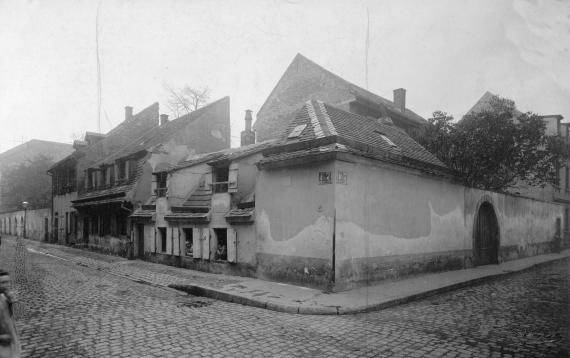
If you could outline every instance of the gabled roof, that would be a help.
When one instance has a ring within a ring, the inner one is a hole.
[[[389,100],[351,83],[324,68],[300,54],[297,54],[260,109],[257,115],[257,120],[254,125],[260,139],[263,140],[275,137],[284,130],[292,119],[290,115],[294,108],[298,108],[303,102],[309,99],[314,99],[337,105],[345,104],[356,99],[381,106],[392,116],[415,125],[422,125],[426,123],[425,119],[408,108],[402,110]]]
[[[489,110],[491,107],[491,102],[494,98],[498,98],[499,96],[488,91],[486,91],[482,96],[473,106],[466,114],[466,115],[474,113],[483,112],[481,111]],[[515,113],[517,116],[522,114],[523,113],[515,109]]]
[[[345,111],[329,104],[318,101],[307,101],[303,107],[297,112],[295,118],[284,133],[282,137],[282,143],[305,142],[318,140],[327,137],[334,136],[343,139],[337,142],[343,146],[335,149],[346,150],[346,144],[354,143],[358,146],[364,145],[388,154],[392,157],[398,157],[428,164],[437,167],[446,168],[443,163],[410,137],[402,130],[390,124],[388,120],[376,119],[365,117]],[[290,134],[294,131],[296,127],[300,128],[305,127],[297,137],[289,138]]]
[[[227,105],[229,101],[229,97],[225,97],[190,113],[168,122],[161,126],[156,125],[140,135],[133,138],[123,146],[113,153],[103,158],[92,165],[95,167],[104,164],[111,164],[117,159],[129,156],[144,150],[152,150],[161,144],[166,142],[172,137],[178,134],[186,128],[189,124],[194,122],[209,114],[209,112],[214,110],[218,106],[223,106]]]

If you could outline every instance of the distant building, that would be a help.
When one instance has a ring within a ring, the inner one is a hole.
[[[4,152],[0,154],[0,182],[2,177],[2,174],[19,165],[35,159],[39,156],[42,155],[50,159],[55,162],[70,154],[73,150],[72,146],[69,144],[33,139]],[[18,210],[22,208],[9,208],[4,205],[1,196],[0,198],[0,211],[13,210]]]
[[[398,127],[403,129],[410,134],[420,131],[427,121],[406,106],[406,90],[402,88],[393,90],[393,101],[386,99],[347,81],[310,60],[300,54],[297,54],[264,103],[257,114],[257,119],[253,127],[256,132],[258,142],[278,137],[288,126],[293,119],[294,111],[299,108],[308,100],[318,100],[332,104],[346,111],[367,117],[382,118],[387,121],[391,121]]]

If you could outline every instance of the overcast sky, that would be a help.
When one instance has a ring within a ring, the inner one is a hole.
[[[561,114],[570,121],[570,1],[483,0],[469,1],[447,0],[414,1],[318,0],[241,1],[207,0],[118,1],[114,0],[88,1],[57,0],[43,1],[0,0],[0,152],[33,138],[71,143],[85,132],[98,130],[96,40],[96,19],[99,6],[99,54],[101,63],[102,99],[101,131],[106,132],[124,120],[124,106],[133,106],[135,113],[155,102],[160,102],[161,113],[168,113],[165,84],[175,87],[208,85],[212,90],[211,101],[227,95],[231,97],[232,146],[238,146],[245,109],[258,110],[297,52],[352,82],[365,88],[365,45],[368,10],[370,19],[368,89],[391,100],[393,88],[407,88],[407,106],[426,118],[437,108],[461,117],[486,90],[515,100],[519,109],[544,114]]]

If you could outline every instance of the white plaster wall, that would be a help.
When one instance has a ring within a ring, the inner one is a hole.
[[[338,260],[367,257],[401,255],[469,249],[470,245],[465,236],[464,224],[463,187],[454,185],[447,181],[398,168],[373,166],[366,163],[351,163],[337,161],[335,168],[335,179],[340,171],[347,177],[346,184],[335,183],[336,201],[336,256]]]
[[[330,162],[308,166],[268,170],[261,171],[256,188],[256,224],[257,252],[283,256],[293,256],[329,259],[332,255],[332,238],[334,207],[334,184],[319,185],[319,172],[326,172],[334,170],[334,166]]]

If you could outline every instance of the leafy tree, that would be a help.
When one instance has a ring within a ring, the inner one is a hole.
[[[31,160],[29,160],[2,173],[0,181],[0,195],[1,201],[0,205],[3,211],[20,210],[22,201],[28,201],[30,209],[41,208],[45,208],[51,206],[51,180],[46,172],[54,163],[50,158],[41,155]]]
[[[169,98],[167,104],[167,106],[175,117],[176,118],[194,111],[207,103],[210,97],[210,87],[191,87],[187,85],[179,89],[174,89],[166,84],[165,88],[169,93]]]
[[[568,160],[570,156],[569,149],[563,138],[545,134],[546,124],[541,117],[533,113],[520,113],[512,100],[496,97],[490,101],[488,108],[468,114],[455,124],[452,117],[441,111],[434,112],[423,135],[417,140],[449,167],[457,172],[466,185],[488,190],[505,190],[522,181],[530,185],[544,186],[548,183],[554,183],[556,177],[557,163]]]

